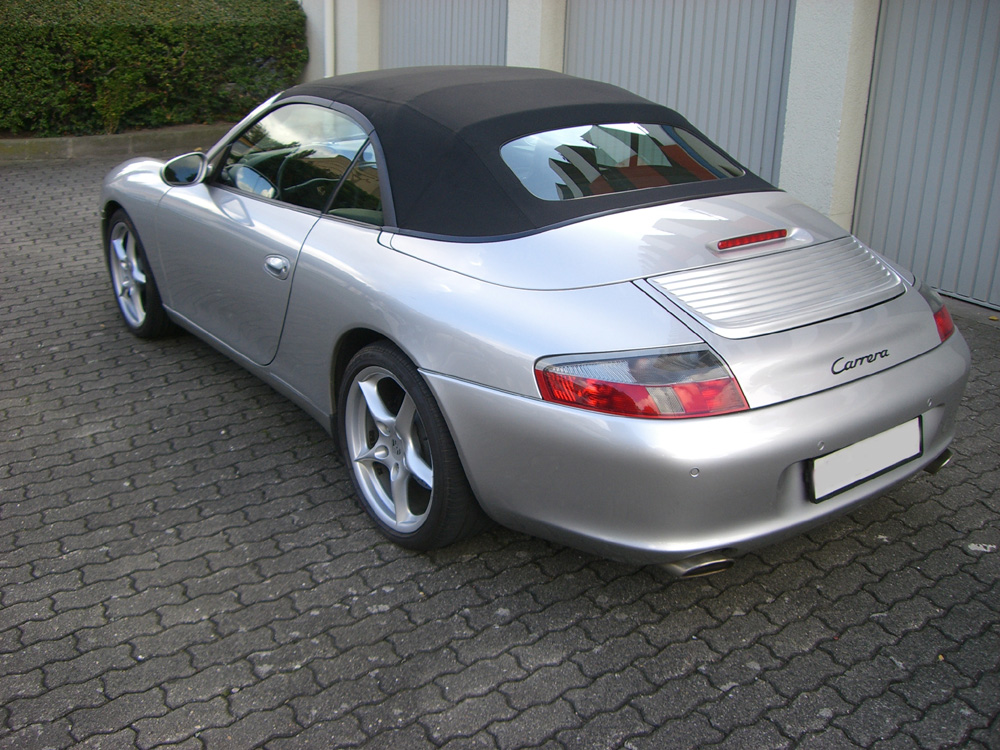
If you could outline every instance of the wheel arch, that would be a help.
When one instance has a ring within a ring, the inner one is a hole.
[[[102,245],[107,243],[111,217],[116,211],[121,210],[126,212],[122,204],[115,200],[109,200],[103,204],[101,211],[101,219]]]
[[[330,385],[331,423],[331,433],[336,436],[336,419],[339,395],[344,375],[351,359],[363,348],[379,341],[386,341],[398,347],[389,337],[372,329],[364,328],[356,328],[345,332],[335,344],[332,355]]]

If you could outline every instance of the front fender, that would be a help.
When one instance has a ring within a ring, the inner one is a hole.
[[[108,173],[103,182],[100,201],[100,212],[102,223],[102,238],[106,243],[108,227],[107,223],[116,207],[120,207],[129,215],[141,239],[154,276],[158,280],[164,278],[156,229],[155,214],[158,203],[170,188],[163,181],[159,173],[164,162],[150,158],[135,158],[121,164]],[[169,290],[161,287],[160,292],[165,303],[169,306]]]

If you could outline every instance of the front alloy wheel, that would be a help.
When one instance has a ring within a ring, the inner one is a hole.
[[[157,288],[148,269],[142,244],[132,222],[124,211],[118,210],[112,215],[108,225],[106,256],[113,289],[120,313],[131,332],[142,338],[154,338],[169,332],[171,324],[162,306]]]
[[[442,414],[418,371],[399,350],[386,343],[376,343],[360,351],[347,366],[339,405],[341,447],[361,503],[387,537],[408,548],[427,549],[447,545],[479,529],[484,519],[469,487]]]
[[[109,262],[114,289],[121,312],[128,325],[133,328],[139,328],[145,323],[146,317],[145,301],[147,277],[138,259],[137,251],[138,241],[136,236],[125,222],[119,222],[113,226],[109,241]]]

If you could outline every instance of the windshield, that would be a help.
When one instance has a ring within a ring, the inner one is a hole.
[[[559,201],[617,192],[742,176],[745,172],[711,145],[690,132],[673,126],[654,124],[620,123],[578,126],[528,135],[506,143],[501,148],[501,157],[527,190],[542,200]]]

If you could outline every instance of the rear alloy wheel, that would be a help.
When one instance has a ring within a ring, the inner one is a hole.
[[[387,537],[410,549],[429,549],[448,545],[480,529],[486,520],[471,492],[447,426],[430,390],[412,363],[396,348],[382,341],[362,349],[348,364],[339,399],[340,446],[362,505]]]
[[[162,306],[158,290],[150,272],[142,244],[132,222],[123,210],[117,210],[112,215],[108,225],[106,256],[114,293],[121,315],[130,331],[140,338],[154,338],[164,335],[172,329],[172,325]]]

